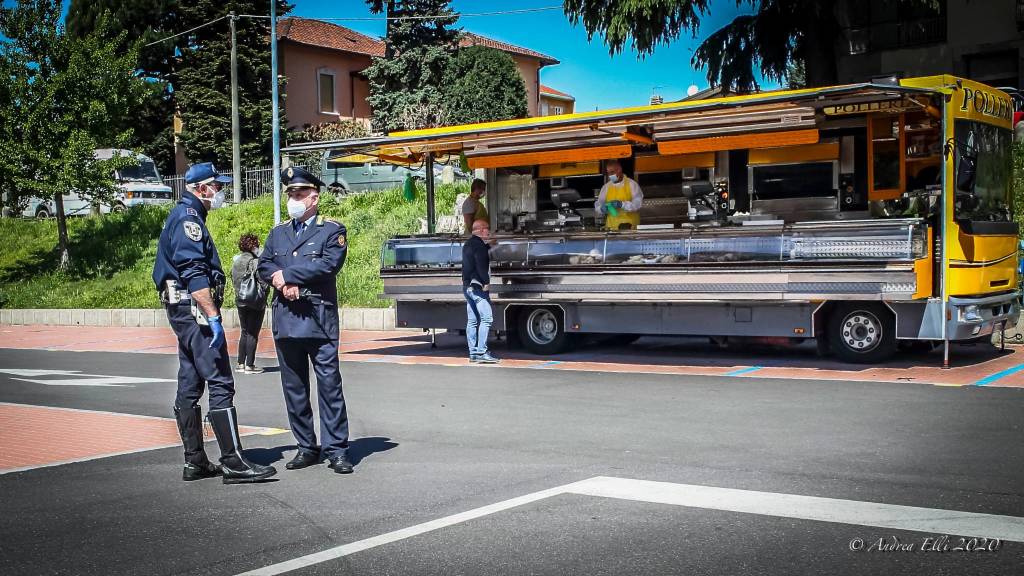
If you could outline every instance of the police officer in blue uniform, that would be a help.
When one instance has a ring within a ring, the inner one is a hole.
[[[219,207],[224,201],[223,186],[232,179],[218,173],[211,162],[192,165],[185,175],[186,191],[168,216],[160,236],[153,277],[171,327],[177,337],[179,362],[177,393],[174,410],[184,449],[185,463],[182,480],[189,481],[222,475],[225,484],[261,481],[275,474],[275,468],[249,462],[243,455],[237,427],[237,414],[233,405],[234,385],[220,312],[225,278],[216,248],[205,224],[208,211]],[[209,418],[221,451],[220,467],[211,463],[204,450],[202,418],[199,400],[208,384],[209,388]]]
[[[351,473],[354,467],[348,458],[349,427],[339,363],[339,318],[336,278],[344,263],[347,250],[346,229],[342,224],[318,215],[319,190],[326,184],[303,168],[291,167],[282,171],[282,182],[288,195],[288,212],[292,219],[273,228],[266,239],[258,268],[259,275],[275,288],[272,311],[273,327],[285,400],[291,428],[298,445],[298,453],[285,467],[290,470],[303,468],[319,463],[322,457],[329,461],[329,467],[339,474]],[[320,418],[320,444],[315,433],[310,398],[309,365],[311,361],[316,375]]]

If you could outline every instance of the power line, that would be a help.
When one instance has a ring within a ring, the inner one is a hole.
[[[148,47],[165,42],[166,41],[192,32],[208,26],[230,17],[230,15],[225,15],[199,25],[193,28],[155,41],[144,45],[144,47]]]

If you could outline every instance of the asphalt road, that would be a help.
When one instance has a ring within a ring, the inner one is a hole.
[[[755,507],[785,494],[1015,517],[1024,526],[1024,444],[1021,432],[1024,390],[883,383],[670,376],[519,369],[343,363],[357,473],[340,477],[323,466],[296,472],[282,469],[294,448],[290,434],[245,437],[252,459],[279,466],[276,483],[228,487],[216,481],[180,482],[180,449],[162,449],[0,475],[0,574],[237,574],[413,527],[414,532],[370,541],[363,549],[318,562],[306,561],[294,574],[610,574],[1014,574],[1024,565],[1024,544],[1007,540],[993,552],[921,551],[921,542],[935,533],[774,514],[661,503],[640,483],[634,498],[612,498],[561,492],[442,523],[440,529],[426,530],[423,523],[601,476],[753,491]],[[142,383],[124,387],[50,386],[16,380],[0,373],[0,402],[168,417],[175,391],[172,383]],[[176,358],[163,355],[0,350],[0,368],[77,370],[93,374],[174,378]],[[277,373],[238,377],[236,402],[242,425],[288,428]],[[916,544],[914,551],[849,550],[855,537],[868,547],[880,541]]]

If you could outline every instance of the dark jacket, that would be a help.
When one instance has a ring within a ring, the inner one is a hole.
[[[482,286],[490,284],[489,267],[489,246],[480,238],[474,235],[464,244],[462,252],[462,269],[463,287],[469,287],[475,281]]]
[[[225,277],[215,245],[205,225],[207,210],[202,201],[192,193],[184,193],[177,205],[171,210],[161,233],[152,277],[157,290],[162,291],[165,287],[165,280],[175,280],[179,289],[195,292],[213,286],[224,285]]]
[[[231,269],[231,274],[232,282],[236,296],[236,306],[256,309],[266,309],[266,299],[254,305],[238,302],[237,297],[242,281],[253,274],[258,265],[258,257],[253,252],[242,252],[234,259]],[[256,274],[257,281],[264,286],[268,285],[263,278]]]
[[[347,252],[346,229],[341,223],[316,215],[301,236],[297,236],[292,221],[287,221],[273,228],[270,232],[259,257],[258,274],[269,284],[274,273],[281,269],[285,283],[297,285],[304,295],[297,300],[289,301],[276,291],[273,298],[273,331],[275,338],[302,338],[335,340],[339,339],[339,314],[337,300],[337,276],[343,266]]]

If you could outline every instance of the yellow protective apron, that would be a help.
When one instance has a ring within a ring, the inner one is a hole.
[[[609,212],[605,218],[605,229],[610,230],[618,230],[621,223],[629,223],[633,229],[637,228],[640,222],[640,218],[638,212],[629,212],[623,209],[618,209],[618,216],[614,216]],[[632,201],[631,187],[628,179],[624,177],[622,181],[617,184],[613,184],[609,183],[605,198],[605,202],[611,202],[616,200],[624,202]]]
[[[474,221],[479,220],[483,220],[489,222],[489,214],[487,210],[481,200],[477,200],[477,207],[476,211],[474,215]]]

